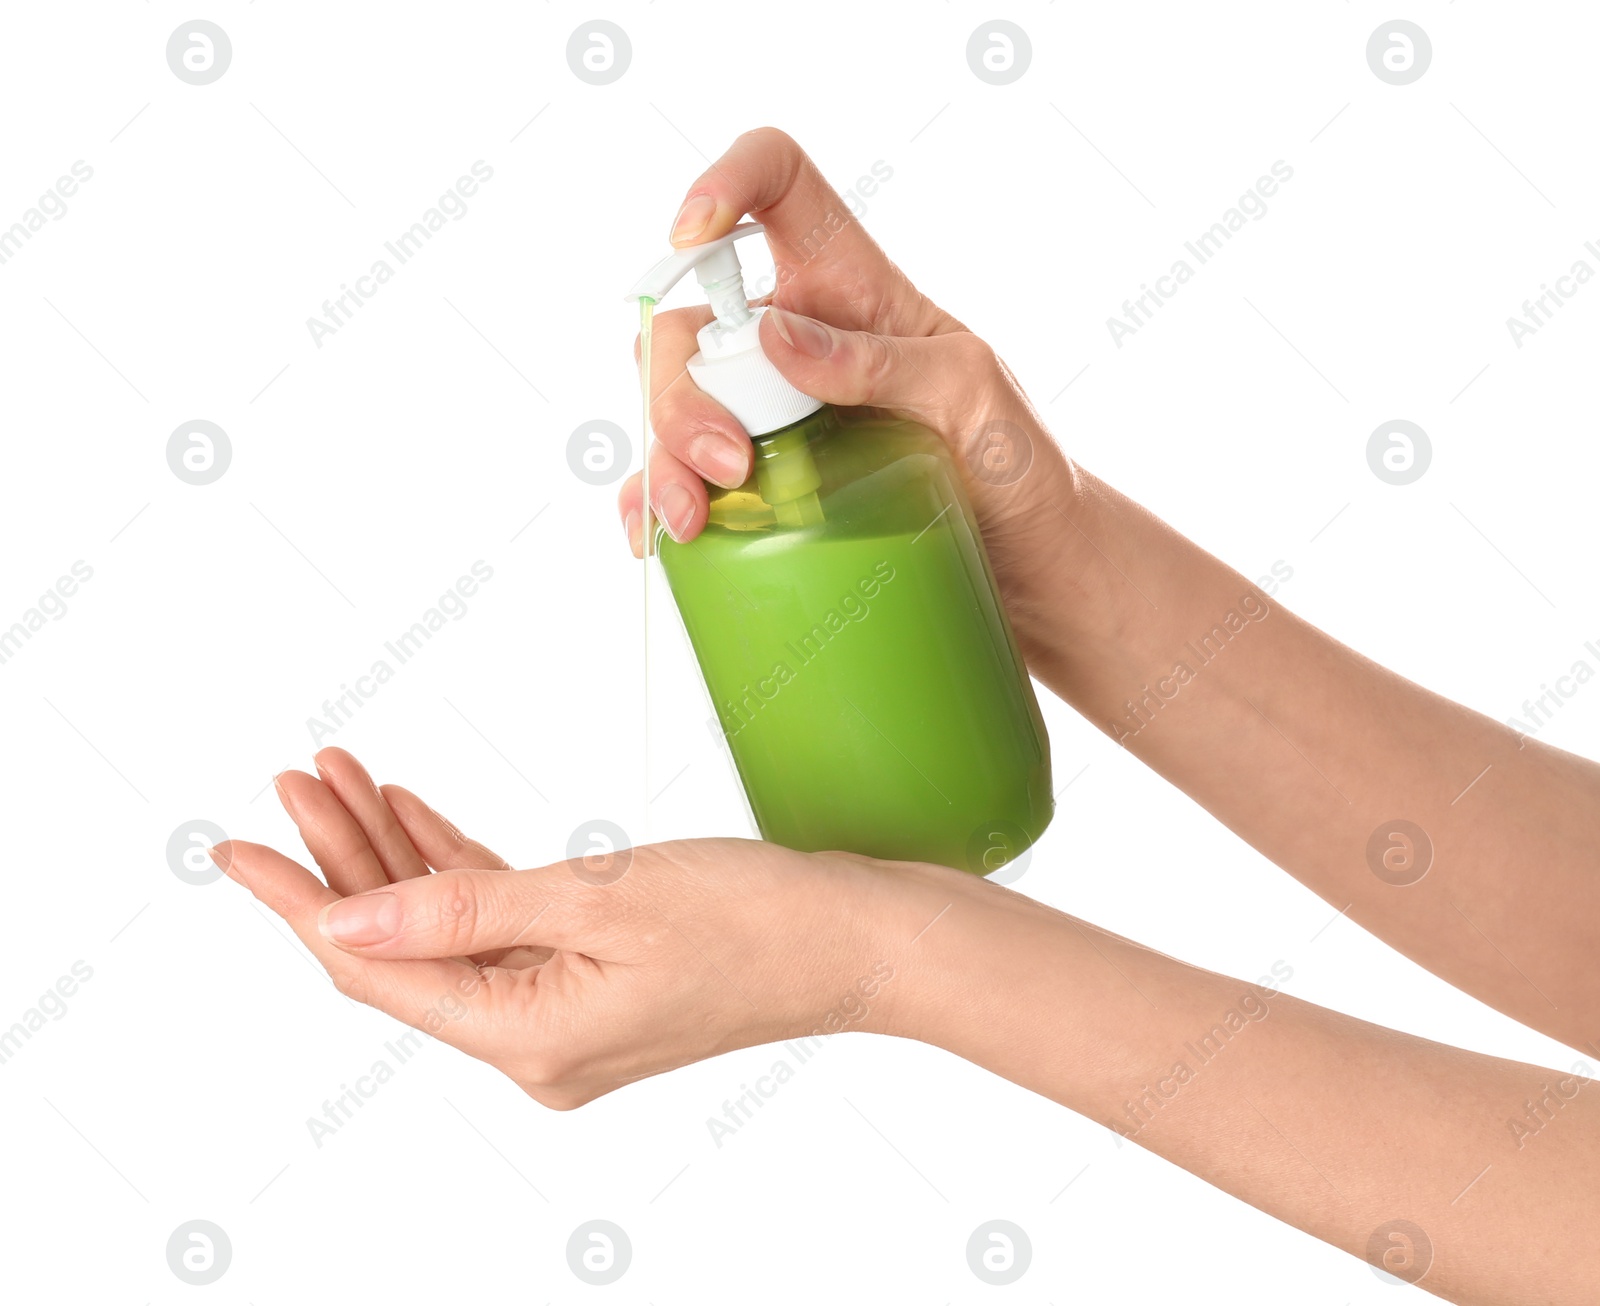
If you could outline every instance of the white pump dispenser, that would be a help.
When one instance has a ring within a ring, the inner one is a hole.
[[[806,395],[790,384],[763,352],[759,340],[759,323],[767,308],[748,307],[742,273],[733,242],[764,231],[761,223],[742,223],[719,239],[673,252],[649,271],[625,297],[629,302],[647,299],[657,303],[693,268],[716,317],[696,334],[700,351],[688,361],[687,370],[698,387],[722,404],[751,436],[763,435],[794,423],[823,407],[823,402]]]

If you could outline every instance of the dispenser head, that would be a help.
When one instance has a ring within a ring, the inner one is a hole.
[[[727,332],[743,326],[752,316],[746,300],[741,266],[733,244],[738,240],[765,231],[760,223],[742,223],[725,235],[707,243],[674,251],[649,271],[625,298],[630,302],[646,298],[658,303],[693,268],[719,323]]]
[[[658,304],[692,268],[710,303],[715,318],[696,334],[701,351],[688,360],[687,368],[696,385],[730,411],[752,437],[770,433],[817,411],[824,403],[796,390],[764,355],[759,342],[759,321],[766,309],[749,307],[735,241],[765,231],[760,223],[746,222],[716,240],[672,252],[648,272],[624,298],[631,302],[645,299]]]

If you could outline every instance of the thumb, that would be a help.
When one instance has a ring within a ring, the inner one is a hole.
[[[964,330],[923,337],[898,337],[840,329],[808,317],[772,306],[759,327],[763,351],[790,383],[806,394],[829,403],[890,409],[946,431],[960,431],[972,414],[967,411],[977,397],[990,393],[999,365],[988,345]]]
[[[586,908],[573,891],[574,878],[563,866],[525,871],[458,869],[397,881],[383,888],[340,899],[324,907],[317,924],[323,936],[348,952],[362,956],[389,958],[436,958],[460,956],[523,945],[578,951],[591,942],[593,907]]]

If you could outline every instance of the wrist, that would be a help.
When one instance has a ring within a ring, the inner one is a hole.
[[[867,1029],[922,1041],[1076,1110],[1103,1118],[1108,1101],[1104,1085],[1109,1069],[1128,1061],[1128,1044],[1140,1044],[1148,1036],[1147,1000],[1129,977],[1146,952],[1009,889],[964,873],[920,864],[878,864],[896,899],[879,932],[880,952],[889,960],[894,978],[883,988]]]
[[[1097,641],[1118,622],[1117,609],[1127,587],[1118,539],[1121,499],[1095,478],[1057,452],[1060,470],[1040,476],[1016,514],[985,531],[985,539],[1003,588],[1008,614],[1024,657],[1037,676],[1058,659],[1072,642]]]
[[[1021,649],[1033,676],[1088,715],[1107,692],[1118,703],[1130,677],[1172,668],[1174,614],[1195,604],[1201,589],[1229,570],[1139,505],[1090,474],[1074,466],[1070,492],[1039,507],[1033,567],[1023,570],[1007,598]]]
[[[988,1022],[991,1003],[1022,994],[1021,980],[1049,967],[1049,933],[1067,920],[1059,913],[974,875],[935,864],[864,862],[869,882],[863,914],[873,922],[869,951],[884,977],[863,1027],[872,1031],[920,1041],[981,1062],[972,1039],[976,1027]],[[1028,951],[1024,963],[1015,955],[1019,947]]]

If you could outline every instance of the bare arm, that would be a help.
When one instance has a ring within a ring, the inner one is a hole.
[[[1507,1014],[1593,1055],[1600,1036],[1600,971],[1592,963],[1600,933],[1600,766],[1533,740],[1376,665],[1265,597],[1253,584],[1093,477],[1077,471],[1036,596],[1011,596],[1033,671],[1097,725],[1337,908],[1424,966]]]
[[[1592,1225],[1600,1189],[1600,1092],[1587,1061],[1559,1071],[1483,1056],[1375,1026],[1261,987],[1190,966],[984,884],[977,884],[914,949],[917,971],[903,989],[914,1009],[894,1012],[918,1035],[1084,1114],[1269,1214],[1450,1300],[1467,1303],[1574,1303],[1591,1300],[1600,1257]]]
[[[333,748],[318,755],[322,779],[286,772],[279,788],[328,884],[268,848],[236,842],[217,852],[231,874],[291,924],[344,990],[498,1067],[543,1103],[570,1108],[645,1077],[728,1049],[852,1028],[917,1038],[975,1062],[1103,1124],[1255,1207],[1456,1302],[1575,1304],[1591,1300],[1600,1254],[1592,1229],[1600,1159],[1600,1088],[1576,1075],[1465,1052],[1355,1020],[1262,987],[1186,965],[989,883],[942,867],[791,851],[751,841],[709,840],[635,848],[622,861],[515,870],[404,790],[376,787],[352,757]]]

